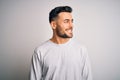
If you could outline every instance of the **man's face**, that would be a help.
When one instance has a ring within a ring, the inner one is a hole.
[[[55,31],[56,29],[56,33],[59,37],[66,38],[72,38],[73,36],[73,31],[72,33],[73,29],[73,19],[71,13],[67,12],[63,12],[59,13],[57,18],[56,21],[56,27]]]

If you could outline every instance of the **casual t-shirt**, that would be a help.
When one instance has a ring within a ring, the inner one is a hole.
[[[90,61],[89,61],[87,52],[86,48],[77,42],[73,42],[75,41],[71,39],[69,41],[64,44],[57,44],[49,40],[45,42],[35,49],[35,52],[32,57],[31,71],[30,74],[30,80],[92,80],[91,72]]]

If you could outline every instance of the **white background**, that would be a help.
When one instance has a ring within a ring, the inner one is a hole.
[[[90,59],[91,59],[92,70],[93,74],[93,79],[96,80],[120,80],[120,61],[119,63],[120,57],[120,1],[118,0],[65,0],[15,0],[0,0],[0,80],[28,80],[29,71],[30,69],[31,57],[33,53],[35,47],[39,45],[41,43],[49,39],[52,35],[52,31],[50,25],[49,26],[48,15],[50,10],[57,6],[66,5],[70,6],[73,8],[74,28],[74,38],[85,44],[88,49]]]

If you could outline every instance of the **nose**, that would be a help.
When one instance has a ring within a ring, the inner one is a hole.
[[[69,24],[69,26],[73,28],[73,21],[70,21]]]

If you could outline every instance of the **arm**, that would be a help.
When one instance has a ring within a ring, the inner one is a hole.
[[[83,70],[82,77],[83,75],[83,80],[92,80],[92,76],[91,67],[90,61],[88,55],[87,49],[86,48],[82,51],[84,51],[83,55],[84,54],[83,60],[84,58],[83,63]]]
[[[36,50],[32,57],[31,67],[30,74],[30,80],[41,80],[42,76],[42,64],[41,57],[37,51]]]

